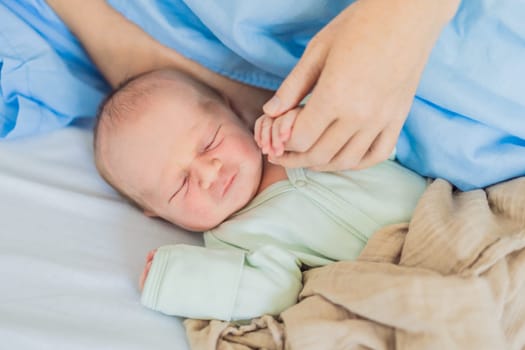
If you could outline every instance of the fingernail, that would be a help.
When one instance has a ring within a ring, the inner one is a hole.
[[[273,164],[275,164],[275,159],[272,157],[268,156],[268,161]]]
[[[276,95],[275,94],[272,98],[263,105],[263,110],[268,114],[273,115],[277,113],[279,109],[280,105],[280,100],[278,96]]]

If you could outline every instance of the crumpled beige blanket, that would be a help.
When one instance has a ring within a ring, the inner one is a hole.
[[[525,349],[525,178],[519,178],[486,189],[469,192],[457,192],[444,180],[435,180],[424,194],[410,223],[386,227],[374,234],[357,261],[339,262],[305,272],[305,284],[298,304],[283,312],[278,319],[267,316],[255,320],[248,326],[238,326],[218,321],[186,320],[185,325],[192,349],[246,350],[251,349],[440,349]]]

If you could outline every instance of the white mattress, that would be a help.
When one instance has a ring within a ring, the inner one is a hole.
[[[200,235],[185,232],[169,224],[147,217],[121,199],[98,175],[92,161],[91,131],[70,127],[43,136],[0,143],[0,349],[50,349],[54,350],[99,349],[171,349],[183,350],[188,348],[181,319],[163,315],[140,306],[137,283],[147,251],[160,245],[178,242],[202,244]]]

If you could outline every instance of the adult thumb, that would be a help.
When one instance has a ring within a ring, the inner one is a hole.
[[[299,61],[282,83],[272,98],[264,104],[263,109],[264,113],[271,117],[277,117],[294,108],[301,102],[306,95],[310,93],[317,81],[324,65],[325,59],[325,55],[323,51],[315,48],[311,49],[307,48]]]

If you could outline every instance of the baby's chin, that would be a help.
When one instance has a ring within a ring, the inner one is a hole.
[[[246,206],[246,204],[250,202],[249,200],[245,203],[239,204],[237,207],[233,208],[227,212],[219,213],[213,217],[206,218],[194,223],[175,223],[176,225],[185,229],[189,231],[198,232],[202,232],[211,230],[217,227],[229,219],[233,215]]]
[[[232,213],[214,217],[204,221],[204,220],[194,223],[173,223],[186,230],[194,232],[203,232],[208,231],[218,226],[228,219],[232,215],[236,212],[234,210]]]

